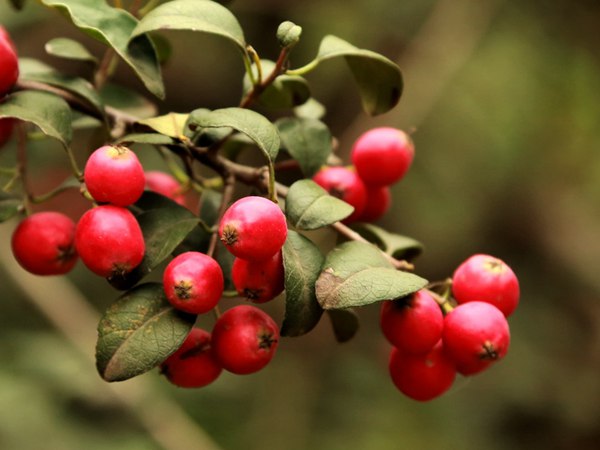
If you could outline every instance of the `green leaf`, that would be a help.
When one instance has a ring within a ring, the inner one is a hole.
[[[283,146],[294,159],[298,162],[305,177],[310,178],[325,164],[332,150],[332,136],[327,126],[322,122],[316,119],[288,118],[283,118],[276,122]]]
[[[106,105],[117,109],[121,112],[126,113],[136,118],[142,118],[155,117],[158,111],[156,105],[151,102],[146,98],[136,92],[121,86],[108,83],[101,89],[100,94],[102,100]]]
[[[338,246],[328,254],[321,273],[316,284],[316,295],[321,306],[325,309],[340,309],[365,305],[380,301],[394,299],[408,295],[419,290],[427,284],[427,280],[411,273],[399,271],[393,268],[387,260],[375,246],[361,242],[351,241]]]
[[[10,219],[16,215],[19,211],[22,205],[22,200],[17,197],[11,196],[0,191],[0,224]]]
[[[187,30],[208,33],[223,37],[231,41],[245,54],[246,50],[246,44],[242,28],[234,15],[225,7],[212,1],[184,0],[176,0],[164,3],[149,12],[139,23],[130,35],[134,38],[148,32],[160,30]]]
[[[175,143],[174,139],[164,135],[156,133],[134,133],[123,136],[115,142],[124,145],[128,145],[136,143],[138,144],[159,145],[170,145]]]
[[[138,123],[149,127],[161,134],[167,136],[177,139],[184,135],[185,126],[188,119],[189,114],[174,113],[170,113],[166,115],[140,120]]]
[[[20,69],[19,79],[25,81],[39,82],[60,88],[76,96],[85,101],[97,111],[102,117],[104,114],[104,106],[101,98],[92,85],[85,79],[63,74],[40,61],[28,58],[19,58],[19,71]]]
[[[283,259],[285,274],[284,282],[286,295],[285,317],[281,329],[282,336],[299,336],[305,334],[314,328],[320,320],[323,310],[317,301],[315,293],[315,283],[321,271],[324,258],[318,248],[307,238],[289,229],[286,241],[283,247]]]
[[[370,115],[376,115],[389,111],[398,103],[403,89],[403,83],[401,71],[395,63],[387,58],[373,51],[358,48],[335,36],[327,35],[321,42],[316,58],[304,67],[286,72],[293,75],[306,73],[314,68],[323,61],[338,57],[344,57],[359,88],[363,109]]]
[[[326,110],[323,104],[322,104],[313,98],[309,98],[305,103],[294,108],[294,113],[296,117],[308,119],[320,119],[324,117],[326,113]]]
[[[260,95],[258,99],[259,104],[268,108],[279,109],[291,108],[304,103],[310,98],[310,90],[307,81],[302,77],[294,75],[284,75],[277,76],[274,82],[265,89]],[[275,68],[275,62],[268,60],[261,60],[261,65],[264,78]],[[243,80],[244,93],[247,93],[253,86],[248,74],[246,73]],[[258,76],[255,65],[253,69],[256,78]]]
[[[61,98],[55,95],[44,92],[32,91],[20,91],[12,94],[0,101],[0,118],[14,118],[29,122],[39,127],[44,134],[58,140],[67,148],[72,138],[72,129],[71,124],[72,120],[71,111],[67,103]]]
[[[99,374],[106,381],[122,381],[144,373],[157,366],[181,346],[194,324],[196,316],[179,312],[172,307],[166,298],[162,284],[156,283],[150,283],[139,286],[124,294],[106,310],[98,325],[98,337],[96,349],[96,363]]]
[[[228,108],[218,109],[207,113],[206,110],[192,111],[188,125],[192,128],[219,128],[228,127],[238,131],[249,137],[261,150],[270,162],[274,161],[278,153],[280,146],[280,138],[277,129],[267,118],[256,112],[242,108],[232,107]]]
[[[99,60],[92,54],[79,42],[68,38],[61,37],[52,39],[45,44],[45,51],[49,54],[53,56],[65,59],[89,62],[96,64]]]
[[[193,215],[188,209],[161,195],[153,192],[144,192],[141,201],[136,202],[135,207],[146,204],[150,209],[144,211],[136,217],[142,230],[146,246],[143,260],[133,271],[121,277],[113,277],[109,280],[113,286],[119,289],[127,289],[131,287],[148,274],[170,255],[194,228],[200,223],[200,219]]]
[[[287,217],[294,227],[303,230],[312,230],[326,226],[341,220],[352,214],[354,208],[345,202],[328,194],[325,190],[313,181],[305,179],[297,181],[290,186],[285,205],[285,212]]]
[[[409,237],[389,232],[372,224],[362,223],[352,225],[352,228],[369,241],[375,244],[385,252],[397,259],[412,260],[423,252],[423,245],[418,241]]]
[[[357,315],[353,309],[339,309],[337,310],[334,309],[326,311],[330,319],[336,340],[340,343],[346,342],[352,339],[356,334],[359,328],[359,320]]]
[[[138,24],[138,20],[124,9],[111,7],[105,1],[99,0],[40,0],[44,5],[57,9],[64,15],[70,19],[74,25],[93,38],[111,47],[134,71],[150,92],[160,98],[164,98],[164,88],[157,56],[151,40],[146,36],[140,36],[130,41],[131,34]]]

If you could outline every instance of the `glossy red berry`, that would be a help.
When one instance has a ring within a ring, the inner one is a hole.
[[[415,400],[422,401],[428,401],[440,396],[450,388],[456,376],[456,370],[452,362],[444,352],[442,343],[440,340],[427,354],[414,354],[406,353],[396,348],[392,348],[389,363],[389,372],[395,386],[405,395]]]
[[[455,362],[458,372],[464,375],[471,375],[482,371],[495,362],[501,359],[506,355],[510,342],[510,336],[509,327],[505,317],[499,309],[489,303],[474,301],[459,305],[445,316],[442,338],[447,354]]]
[[[95,200],[102,203],[108,203],[118,206],[129,206],[139,199],[145,187],[145,176],[143,168],[135,153],[123,146],[113,146],[107,145],[99,148],[92,153],[88,159],[84,171],[84,180],[88,191]]]
[[[278,346],[279,334],[279,328],[270,316],[261,310],[251,305],[239,305],[228,310],[217,320],[212,333],[212,343],[215,356],[224,369],[237,374],[249,374],[259,371],[269,363],[273,357]]]
[[[15,120],[11,119],[0,119],[0,147],[2,147],[11,137],[15,122]]]
[[[465,261],[454,271],[452,286],[453,296],[459,304],[472,301],[481,301],[489,303],[497,307],[507,317],[515,310],[519,302],[520,290],[518,279],[510,267],[501,260],[492,256],[483,254],[475,254]]]
[[[366,192],[367,200],[364,208],[358,220],[365,222],[372,222],[376,221],[384,215],[389,209],[391,205],[391,189],[387,186],[376,186],[372,187],[366,186]]]
[[[185,197],[181,192],[181,185],[174,177],[167,173],[159,171],[147,171],[145,174],[146,188],[173,200],[177,203],[183,206],[185,205]]]
[[[77,260],[77,256],[74,245],[75,231],[75,224],[69,217],[57,212],[38,212],[22,220],[13,233],[11,242],[13,255],[20,265],[29,272],[38,275],[56,275],[68,273],[74,266]]]
[[[0,25],[0,98],[7,94],[17,81],[19,75],[18,58],[15,46],[6,30]]]
[[[419,354],[428,353],[441,338],[444,321],[443,315],[439,306],[432,296],[425,290],[420,290],[414,294],[394,301],[388,301],[382,302],[380,313],[380,324],[383,334],[392,345],[399,348],[404,352]]]
[[[222,372],[222,368],[214,356],[211,347],[211,334],[204,330],[199,328],[193,328],[180,348],[165,360],[161,365],[161,373],[164,374],[171,383],[177,386],[187,388],[197,388],[206,386],[216,380]]]
[[[217,262],[212,258],[202,253],[191,251],[180,254],[170,261],[163,273],[163,284],[166,296],[171,304],[177,309],[194,314],[201,314],[212,310],[218,303],[222,295],[224,287],[224,279],[222,270]]]
[[[282,292],[284,288],[284,270],[282,254],[279,250],[272,258],[255,262],[244,260],[239,258],[235,258],[232,268],[232,281],[239,295],[254,303],[264,303],[270,301]]]
[[[373,128],[361,135],[354,144],[351,153],[351,158],[358,174],[366,185],[375,186],[390,185],[400,180],[407,172],[414,158],[414,145],[409,135],[398,129],[387,127]]]
[[[342,222],[346,223],[351,223],[357,221],[362,214],[367,202],[367,192],[364,184],[355,171],[345,167],[327,167],[322,169],[313,177],[313,181],[326,190],[329,194],[342,200],[354,207],[354,212]]]
[[[265,198],[256,196],[249,196],[241,199],[232,204],[225,212],[219,226],[219,237],[231,253],[236,257],[251,261],[257,261],[271,258],[282,248],[287,236],[287,226],[285,216],[277,204]]]
[[[139,265],[143,258],[145,249],[145,245],[141,229],[133,214],[125,208],[111,205],[105,205],[88,210],[80,219],[76,227],[75,245],[80,258],[91,271],[103,277],[111,277],[115,275],[123,275],[129,272]]]

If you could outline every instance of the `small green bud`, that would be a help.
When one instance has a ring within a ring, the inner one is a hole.
[[[286,48],[290,48],[297,44],[300,38],[302,32],[302,28],[290,21],[285,21],[279,25],[277,32],[277,38],[281,47]]]

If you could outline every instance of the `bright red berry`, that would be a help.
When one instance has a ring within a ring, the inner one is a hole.
[[[163,284],[166,295],[171,304],[177,309],[194,314],[201,314],[212,310],[220,300],[224,289],[224,279],[222,269],[214,259],[202,253],[191,251],[180,254],[170,261],[163,273]]]
[[[244,260],[239,258],[235,258],[232,268],[232,281],[239,295],[255,303],[264,303],[270,301],[282,292],[284,288],[284,270],[282,254],[279,250],[272,258],[255,262]]]
[[[391,205],[391,189],[387,186],[376,186],[372,187],[366,186],[366,192],[367,200],[364,208],[358,220],[365,222],[373,222],[379,219],[387,212]]]
[[[475,254],[465,261],[454,271],[452,286],[453,296],[459,304],[472,301],[481,301],[489,303],[497,307],[507,317],[515,310],[519,302],[520,292],[518,279],[510,267],[501,260],[492,256],[481,254]]]
[[[355,142],[351,152],[351,158],[358,174],[366,185],[377,186],[390,185],[400,180],[405,174],[412,163],[414,156],[414,145],[409,135],[398,129],[387,127],[373,128],[361,135]]]
[[[422,354],[429,352],[437,342],[441,339],[444,320],[441,310],[434,298],[425,290],[421,290],[411,295],[397,300],[382,302],[380,313],[380,323],[383,334],[392,345],[399,348],[404,352]]]
[[[185,201],[185,197],[181,192],[181,185],[174,177],[167,173],[159,171],[147,171],[145,174],[146,187],[150,190],[173,200],[184,207]]]
[[[15,122],[13,119],[0,119],[0,147],[2,147],[11,137]]]
[[[211,335],[206,331],[199,328],[193,328],[190,333],[186,338],[182,346],[161,364],[161,373],[165,375],[170,382],[180,387],[189,388],[197,388],[206,386],[216,380],[222,372],[222,368],[214,356],[211,349]]]
[[[474,301],[459,305],[445,316],[442,338],[447,354],[455,362],[458,372],[464,375],[471,375],[482,371],[495,362],[503,358],[507,352],[510,342],[510,336],[509,327],[505,317],[499,309],[489,303]]]
[[[92,153],[88,159],[84,171],[84,181],[89,192],[94,199],[99,202],[112,204],[118,206],[127,206],[133,204],[142,194],[145,187],[145,176],[143,168],[135,153],[123,146],[113,146],[107,145],[99,148]]]
[[[125,208],[111,205],[105,205],[88,210],[80,219],[76,227],[75,244],[78,253],[85,265],[93,272],[103,277],[111,277],[115,275],[123,275],[129,272],[139,265],[143,258],[145,249],[145,245],[141,229],[133,214]]]
[[[389,371],[394,385],[405,395],[415,400],[422,401],[428,401],[440,396],[450,388],[456,376],[456,370],[452,362],[446,355],[443,350],[442,342],[440,340],[428,353],[419,355],[406,353],[396,348],[392,348],[389,363]]]
[[[367,202],[367,192],[364,184],[355,171],[345,167],[327,167],[322,169],[313,177],[313,181],[325,189],[329,194],[342,200],[354,207],[354,212],[342,222],[349,223],[357,221],[362,214]]]
[[[70,271],[78,260],[74,245],[75,231],[75,223],[69,217],[57,212],[40,212],[31,215],[19,223],[12,236],[12,251],[16,259],[23,268],[29,272],[38,275],[55,275],[64,274]]]
[[[212,334],[212,343],[214,354],[224,369],[237,374],[249,374],[259,371],[269,363],[273,357],[278,346],[279,334],[279,328],[270,316],[261,310],[251,305],[239,305],[228,310],[220,316],[215,325]]]
[[[15,46],[6,30],[0,25],[0,98],[7,94],[17,81],[19,75],[18,58]]]
[[[285,216],[277,204],[265,198],[256,196],[249,196],[241,199],[232,204],[225,212],[219,226],[219,235],[221,240],[234,256],[250,261],[257,261],[271,258],[282,248],[287,236],[287,226]]]

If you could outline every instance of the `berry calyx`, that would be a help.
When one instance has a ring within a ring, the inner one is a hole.
[[[211,334],[204,330],[199,328],[193,328],[180,348],[165,360],[160,366],[161,374],[164,374],[171,383],[177,386],[187,388],[196,388],[203,387],[215,381],[222,372],[222,368],[214,356],[211,349]]]
[[[219,317],[212,332],[212,345],[215,356],[224,369],[236,374],[249,374],[259,371],[271,361],[277,349],[279,338],[279,328],[271,317],[260,309],[250,305],[239,305],[228,310]]]
[[[284,288],[284,271],[283,260],[281,251],[279,251],[272,258],[264,260],[251,262],[240,258],[235,258],[232,268],[232,281],[239,295],[254,303],[264,303],[270,301],[282,292]]]
[[[147,189],[165,196],[166,197],[171,199],[177,203],[183,206],[185,205],[185,197],[181,192],[181,185],[174,177],[167,173],[159,171],[147,171],[145,174],[145,180]]]
[[[354,207],[354,211],[350,216],[343,220],[344,223],[352,223],[359,219],[362,214],[367,202],[367,193],[366,188],[363,182],[356,172],[346,167],[327,167],[322,169],[313,177],[313,181],[322,187],[331,195],[344,201]]]
[[[8,33],[4,27],[0,26],[0,98],[7,94],[17,81],[19,73],[18,59],[16,49]]]
[[[444,327],[442,335],[444,346],[448,355],[456,365],[458,372],[464,375],[471,375],[483,371],[493,363],[500,360],[506,355],[510,342],[510,336],[509,327],[505,317],[499,309],[489,303],[475,301],[457,305],[444,319]]]
[[[106,145],[99,148],[92,153],[88,159],[84,171],[84,180],[88,191],[97,202],[108,203],[118,206],[129,206],[139,199],[145,187],[145,176],[143,168],[135,153],[126,147]]]
[[[250,261],[257,261],[271,258],[281,249],[287,236],[287,223],[283,213],[277,204],[265,198],[256,196],[248,196],[234,202],[225,212],[219,226],[219,237],[226,247],[234,256]]]
[[[371,186],[388,186],[402,179],[411,165],[414,157],[414,145],[409,135],[401,130],[389,127],[382,127],[372,129],[362,134],[355,142],[351,151],[351,158],[358,174],[365,184]]]
[[[404,352],[416,354],[421,354],[429,352],[437,342],[441,339],[444,321],[443,315],[439,306],[432,296],[425,290],[421,290],[411,295],[397,300],[382,302],[380,313],[380,324],[383,334],[390,343]]]
[[[366,194],[367,200],[364,208],[358,220],[365,222],[374,222],[383,216],[389,209],[391,205],[391,192],[389,186],[376,186],[374,187],[366,186]]]
[[[170,261],[163,274],[163,285],[168,301],[177,309],[194,314],[201,314],[209,311],[215,307],[221,298],[224,287],[224,279],[221,267],[214,259],[202,253],[190,251],[181,254]]]
[[[30,273],[37,275],[58,275],[67,273],[73,268],[77,260],[77,255],[74,244],[75,232],[75,223],[64,214],[56,212],[38,212],[22,220],[13,233],[11,243],[13,255],[19,264]]]
[[[395,386],[405,395],[415,400],[422,401],[428,401],[440,396],[450,388],[456,376],[456,371],[453,362],[445,355],[442,342],[438,342],[427,354],[412,354],[404,352],[397,348],[392,348],[389,363],[389,372]]]
[[[497,307],[507,317],[515,310],[518,305],[520,294],[519,282],[515,274],[509,266],[501,260],[492,256],[483,254],[477,254],[472,256],[458,266],[453,275],[452,290],[454,298],[460,304],[472,301],[481,301],[489,303]]]
[[[100,276],[109,278],[126,274],[139,265],[143,258],[145,249],[145,244],[140,226],[131,212],[125,208],[111,205],[104,205],[89,210],[82,216],[76,226],[75,245],[77,252],[86,266],[93,272]]]

